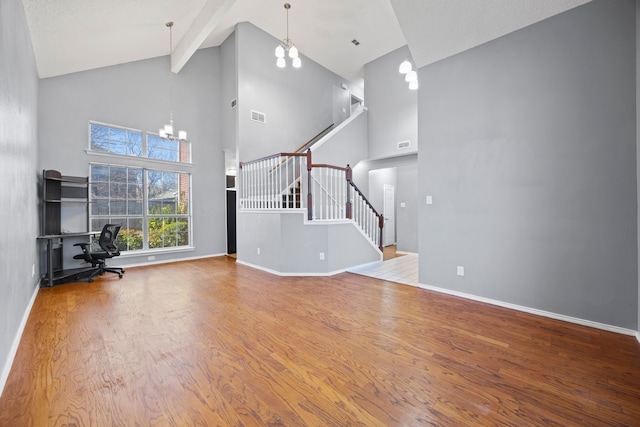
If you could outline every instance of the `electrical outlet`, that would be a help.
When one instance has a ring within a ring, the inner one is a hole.
[[[155,256],[148,256],[148,260],[151,261],[155,260]]]
[[[261,254],[261,250],[258,246],[257,251],[257,255],[260,255]]]
[[[319,255],[320,260],[324,260],[325,258],[325,254],[324,252],[320,252]]]
[[[430,196],[426,196],[426,204],[429,205],[433,204],[433,201],[432,196],[428,195]]]
[[[464,267],[462,266],[457,266],[457,275],[459,276],[463,276],[465,275],[464,271]]]

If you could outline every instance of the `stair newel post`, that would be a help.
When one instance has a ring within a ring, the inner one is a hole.
[[[383,215],[378,214],[378,219],[379,225],[378,223],[379,229],[379,248],[382,252],[383,248],[383,233],[384,219]]]
[[[345,176],[346,176],[347,185],[346,194],[346,202],[345,211],[347,219],[352,219],[352,211],[351,192],[352,174],[352,170],[349,164],[347,164]]]
[[[312,178],[311,174],[312,170],[312,166],[311,149],[308,149],[306,153],[307,169],[307,206],[308,220],[312,220],[313,216],[312,183]]]

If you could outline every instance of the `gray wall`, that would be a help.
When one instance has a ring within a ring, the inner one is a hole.
[[[223,150],[235,156],[236,155],[237,135],[237,108],[231,108],[231,101],[237,98],[237,77],[236,54],[236,37],[234,32],[220,45],[221,71],[221,91],[220,104],[221,120],[220,125]]]
[[[361,160],[367,158],[368,149],[367,128],[367,112],[365,111],[345,122],[337,129],[335,133],[330,134],[325,142],[319,143],[312,148],[312,162],[318,164],[328,164],[343,167],[349,165],[352,167]]]
[[[333,123],[333,90],[347,81],[307,58],[301,51],[302,67],[294,70],[289,63],[285,69],[276,68],[274,51],[279,41],[253,25],[245,22],[237,25],[236,30],[238,81],[238,122],[239,136],[238,140],[239,160],[245,162],[282,151],[293,151]],[[266,114],[266,124],[258,123],[250,120],[250,110],[255,110]]]
[[[236,26],[236,38],[238,97],[238,122],[237,149],[239,161],[246,162],[276,153],[293,151],[333,123],[334,108],[343,108],[334,104],[334,90],[347,81],[307,58],[301,51],[302,67],[294,70],[289,63],[285,69],[276,68],[274,51],[279,41],[250,23],[244,22]],[[238,217],[237,228],[237,259],[251,264],[256,251],[256,246],[265,247],[272,244],[279,248],[283,244],[269,220],[255,214],[248,217]],[[270,262],[268,252],[256,264],[279,271],[279,255]],[[251,109],[266,114],[266,124],[254,122],[250,119]],[[276,242],[270,242],[276,237]]]
[[[12,346],[37,285],[37,276],[32,275],[32,266],[37,265],[36,246],[36,237],[39,233],[38,227],[37,166],[37,107],[38,77],[31,43],[27,28],[22,2],[18,0],[1,0],[0,5],[0,154],[0,193],[3,207],[0,211],[0,314],[0,394],[8,373]]]
[[[418,150],[417,91],[409,90],[404,78],[398,71],[400,63],[410,56],[409,49],[405,46],[394,51],[365,65],[364,69],[365,85],[365,104],[369,111],[369,159],[376,159],[414,153]],[[397,142],[410,140],[411,145],[409,149],[397,150]]]
[[[637,329],[638,284],[636,143],[635,82],[635,2],[597,0],[420,70],[419,121],[419,201],[432,194],[433,206],[421,205],[419,220],[420,254],[419,279],[420,283],[625,328]],[[456,276],[456,266],[465,266],[465,277]]]
[[[224,156],[222,151],[220,117],[221,81],[220,48],[210,48],[198,51],[180,72],[170,77],[168,56],[40,80],[39,97],[39,169],[56,169],[67,175],[88,176],[89,162],[118,163],[118,159],[87,154],[88,142],[88,122],[91,120],[153,132],[169,120],[170,104],[170,81],[172,80],[174,96],[173,114],[175,128],[187,130],[192,147],[193,166],[171,165],[171,170],[192,172],[193,243],[196,250],[179,253],[155,254],[156,262],[226,253],[225,207],[220,201],[225,200]],[[147,262],[147,254],[140,256],[121,256],[118,260],[119,266]]]
[[[418,193],[418,155],[415,153],[410,155],[377,160],[364,161],[359,163],[354,169],[353,179],[357,186],[370,199],[369,171],[388,168],[396,168],[396,187],[395,191],[396,201],[396,234],[397,250],[403,252],[418,253],[418,214],[419,210]],[[401,203],[405,203],[405,207],[400,207]],[[381,186],[378,191],[382,192]]]
[[[381,260],[381,255],[354,223],[329,224],[318,221],[310,223],[305,222],[306,212],[240,212],[238,216],[238,228],[244,230],[246,236],[238,242],[238,253],[240,262],[285,274],[322,274],[333,273],[358,265]],[[320,252],[324,253],[324,259],[320,259]]]

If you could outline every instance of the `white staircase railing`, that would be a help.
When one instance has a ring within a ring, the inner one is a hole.
[[[280,153],[250,162],[240,164],[240,189],[239,200],[240,210],[307,209],[307,220],[352,220],[377,247],[382,251],[382,237],[383,217],[373,207],[352,180],[352,172],[349,166],[345,168],[326,164],[312,164],[310,150],[305,153]]]
[[[301,175],[307,171],[307,155],[296,153],[279,153],[252,162],[241,164],[241,186],[240,209],[249,210],[254,209],[258,210],[267,209],[288,209],[305,207],[304,203],[300,198],[302,184]]]

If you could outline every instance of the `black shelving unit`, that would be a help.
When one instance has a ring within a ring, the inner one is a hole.
[[[41,286],[52,286],[66,281],[70,279],[77,279],[93,271],[93,267],[83,268],[65,269],[63,263],[63,239],[69,237],[77,238],[85,236],[89,239],[89,184],[88,177],[66,176],[55,170],[44,170],[42,177],[42,224],[41,229],[43,234],[37,239],[46,241],[47,246],[46,259],[47,270],[41,281]],[[76,230],[70,231],[61,229],[64,209],[77,209],[79,204],[85,206],[86,222],[83,230]]]

